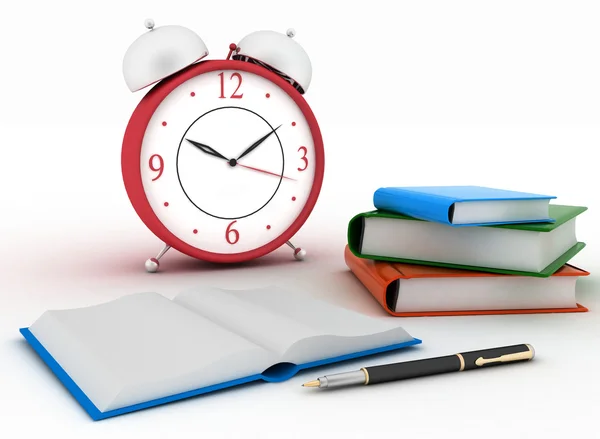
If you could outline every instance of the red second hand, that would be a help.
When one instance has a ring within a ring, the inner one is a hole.
[[[242,167],[248,169],[267,174],[275,176],[294,181],[296,181],[295,179],[280,175],[280,174],[275,173],[257,168],[249,166],[243,165],[238,162],[237,165]]]

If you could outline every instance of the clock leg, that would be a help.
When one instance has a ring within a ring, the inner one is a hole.
[[[302,260],[305,258],[306,254],[306,250],[300,248],[296,248],[291,242],[292,241],[287,241],[286,244],[291,248],[294,250],[294,256],[296,260]]]
[[[171,248],[169,245],[165,245],[163,248],[155,258],[151,258],[146,261],[145,264],[146,271],[150,273],[154,273],[158,271],[159,265],[159,259]]]

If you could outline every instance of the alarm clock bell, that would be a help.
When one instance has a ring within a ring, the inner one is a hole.
[[[302,46],[292,39],[296,34],[294,29],[288,29],[285,35],[279,32],[264,30],[251,33],[242,39],[237,46],[231,48],[234,53],[232,59],[254,63],[274,72],[290,83],[302,94],[306,93],[311,81],[312,73],[311,61]]]
[[[203,40],[194,32],[182,26],[176,25],[170,25],[155,27],[153,19],[147,19],[144,23],[148,31],[133,42],[126,52],[123,61],[123,74],[127,85],[131,92],[136,92],[165,78],[206,57],[209,52]]]

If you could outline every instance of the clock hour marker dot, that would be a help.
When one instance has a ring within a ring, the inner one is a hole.
[[[190,95],[192,97],[196,96],[195,95],[195,92],[191,92]]]
[[[266,95],[266,98],[270,98],[270,93],[266,93],[265,97]]]
[[[162,126],[166,126],[167,124],[166,120],[165,122],[164,120],[162,123]]]
[[[268,224],[266,227],[267,230],[270,230],[271,228],[270,224],[269,226]]]
[[[194,234],[197,234],[198,232],[197,228],[196,230],[195,228],[193,231]]]
[[[291,199],[292,201],[296,201],[296,197],[294,195]]]
[[[164,206],[167,207],[169,206],[169,203],[168,202],[164,202]]]
[[[291,124],[292,126],[296,126],[296,122],[292,122]]]

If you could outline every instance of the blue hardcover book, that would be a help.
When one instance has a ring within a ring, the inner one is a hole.
[[[155,293],[138,293],[98,305],[75,309],[47,311],[29,327],[19,330],[27,341],[93,420],[99,420],[255,381],[277,382],[289,379],[301,370],[406,347],[422,343],[395,323],[362,315],[298,293],[274,287],[242,291],[207,289],[185,291],[171,300]]]
[[[428,186],[424,187],[386,187],[378,189],[374,194],[373,202],[376,209],[400,214],[427,221],[440,223],[452,226],[476,226],[546,222],[551,223],[556,221],[549,216],[549,205],[554,196],[475,186]]]

